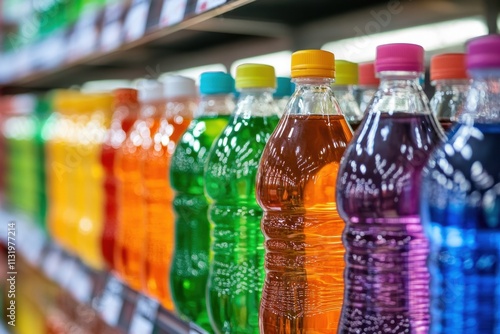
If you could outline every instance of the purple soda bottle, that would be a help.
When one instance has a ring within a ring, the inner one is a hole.
[[[381,82],[358,130],[346,150],[338,173],[337,196],[338,211],[346,224],[343,237],[346,249],[345,290],[344,302],[339,329],[339,333],[427,333],[429,322],[429,275],[426,265],[428,246],[419,217],[419,194],[421,173],[433,148],[443,140],[444,134],[428,106],[428,102],[418,81],[423,69],[423,47],[412,44],[388,44],[378,46],[375,67]]]

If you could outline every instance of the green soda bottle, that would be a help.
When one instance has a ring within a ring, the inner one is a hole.
[[[175,306],[179,314],[210,332],[211,328],[208,318],[205,295],[209,264],[210,232],[208,217],[208,201],[204,193],[204,180],[203,175],[205,162],[213,142],[221,133],[228,122],[230,114],[234,109],[234,99],[232,93],[234,89],[234,80],[229,74],[221,72],[206,72],[201,75],[200,82],[201,99],[196,116],[180,140],[173,155],[170,170],[171,184],[176,193],[173,204],[176,216],[174,260],[172,264],[170,277],[171,289]]]
[[[222,134],[213,144],[205,168],[205,187],[207,195],[212,201],[209,210],[209,219],[212,225],[212,234],[210,268],[207,286],[208,311],[212,328],[218,333],[239,333],[243,334],[259,333],[258,314],[264,275],[264,238],[260,228],[262,211],[256,200],[255,191],[256,175],[261,155],[268,139],[278,123],[278,109],[273,99],[272,94],[276,85],[276,80],[273,67],[259,64],[244,64],[237,67],[236,86],[240,93],[236,108]]]

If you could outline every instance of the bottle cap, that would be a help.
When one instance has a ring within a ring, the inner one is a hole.
[[[292,86],[291,79],[288,77],[277,77],[276,79],[277,83],[277,87],[275,92],[274,92],[273,96],[277,98],[281,98],[287,96],[291,96],[293,92],[292,90]]]
[[[383,71],[401,71],[424,72],[424,50],[422,46],[414,44],[400,43],[396,43],[377,46],[376,51],[375,69],[377,73]]]
[[[354,85],[358,84],[358,64],[344,60],[335,60],[335,71],[336,69],[335,78],[335,85]]]
[[[333,53],[322,50],[303,50],[292,53],[292,57],[291,74],[292,78],[301,77],[318,77],[335,78],[335,58]]]
[[[115,98],[115,103],[128,104],[133,104],[138,102],[138,92],[136,89],[128,88],[121,88],[113,90],[114,99]]]
[[[491,35],[483,36],[475,38],[467,42],[466,48],[467,52],[466,61],[468,69],[487,68],[496,68],[500,67],[500,35],[496,34]]]
[[[137,83],[138,92],[138,97],[140,102],[150,102],[160,100],[164,98],[163,91],[163,84],[156,80],[141,79]]]
[[[226,94],[231,94],[234,90],[234,80],[230,74],[223,72],[205,72],[201,74],[200,79],[200,93],[203,95]]]
[[[274,67],[269,65],[259,64],[248,64],[243,64],[238,66],[236,70],[236,79],[235,81],[237,89],[252,88],[276,88],[276,80]]]
[[[162,80],[164,87],[164,97],[168,99],[176,98],[181,97],[196,97],[197,93],[196,83],[193,79],[178,75],[166,75]]]
[[[370,86],[378,86],[380,83],[380,79],[375,76],[375,69],[374,62],[366,62],[368,63],[364,63],[358,64],[359,85]]]
[[[446,79],[466,79],[467,77],[465,59],[465,54],[461,53],[449,53],[432,56],[430,64],[430,80],[432,81]]]

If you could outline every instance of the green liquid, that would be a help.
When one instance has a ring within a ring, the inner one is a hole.
[[[229,120],[229,116],[203,116],[192,121],[189,127],[179,142],[171,161],[171,184],[176,193],[173,204],[176,215],[175,242],[175,252],[170,276],[172,294],[176,308],[180,314],[207,330],[212,331],[208,317],[205,294],[209,266],[210,228],[207,215],[208,203],[204,193],[204,165],[213,141],[219,136]]]
[[[215,143],[210,153],[205,172],[206,192],[213,202],[209,210],[209,218],[212,224],[212,237],[210,270],[207,288],[208,308],[212,325],[219,333],[259,333],[258,315],[264,276],[264,238],[260,228],[262,211],[256,200],[255,191],[256,175],[260,159],[266,143],[278,122],[278,116],[245,118],[233,116],[223,133]]]

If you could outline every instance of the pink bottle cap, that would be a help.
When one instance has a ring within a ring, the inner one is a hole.
[[[468,69],[487,68],[496,68],[500,67],[500,35],[496,34],[488,35],[475,38],[467,42],[467,54],[466,61]]]
[[[424,50],[422,46],[414,44],[400,43],[395,43],[393,44],[387,44],[378,46],[376,50],[376,55],[375,68],[376,72],[387,71],[405,71],[424,72]]]
[[[375,76],[375,71],[374,62],[369,62],[365,63],[362,63],[358,64],[358,77],[359,85],[366,86],[378,86],[380,83],[380,79]]]

